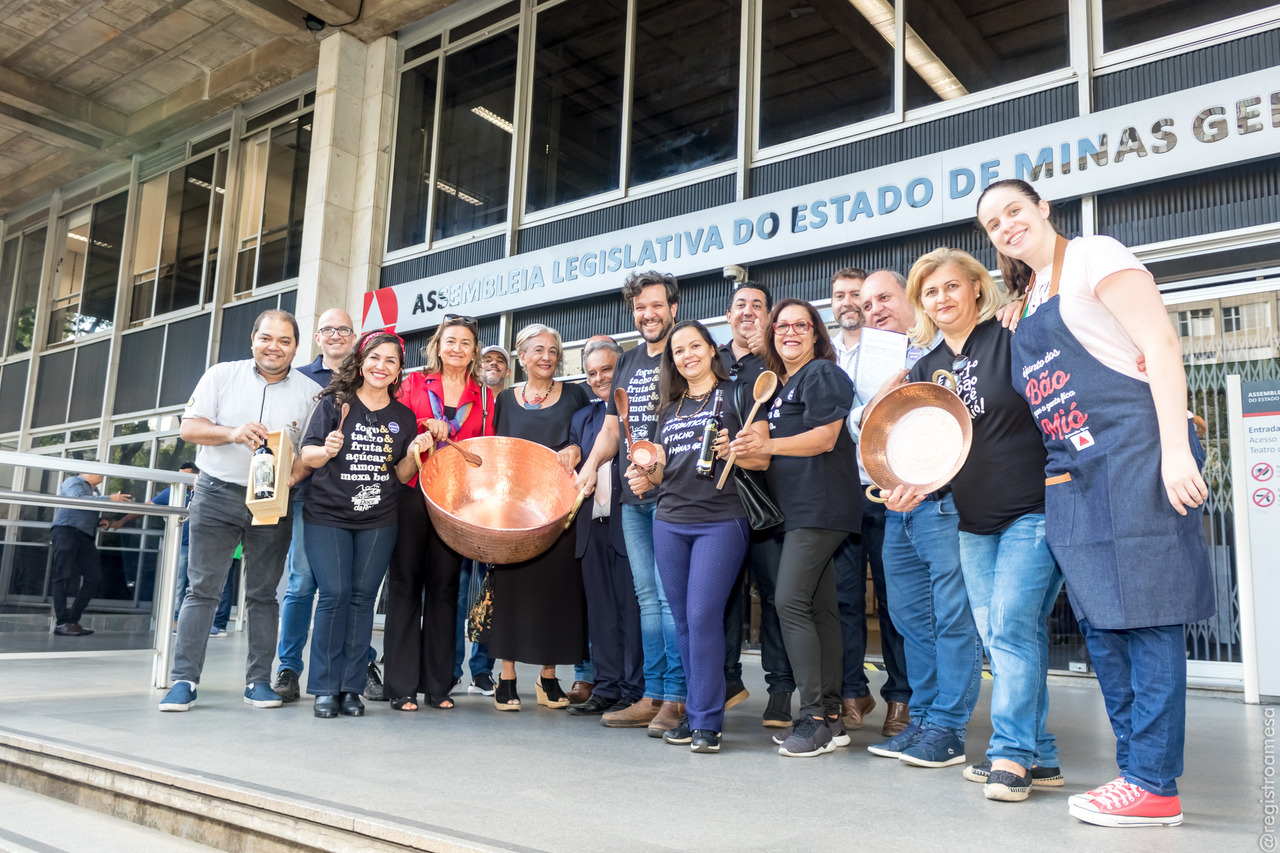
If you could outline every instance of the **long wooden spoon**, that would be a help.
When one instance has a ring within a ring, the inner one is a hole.
[[[351,407],[349,403],[344,403],[341,409],[340,420],[337,431],[341,432],[347,416],[348,416]]]
[[[774,395],[777,387],[778,377],[773,371],[765,370],[757,378],[753,387],[754,404],[748,416],[743,424],[741,429],[746,429],[753,421],[760,406]],[[736,453],[731,453],[724,470],[716,486],[717,489],[722,489],[736,460]]]
[[[468,465],[474,468],[479,468],[483,463],[483,458],[466,449],[460,444],[450,439],[446,438],[444,442],[451,447],[459,451]],[[418,419],[419,426],[424,425],[429,418]]]

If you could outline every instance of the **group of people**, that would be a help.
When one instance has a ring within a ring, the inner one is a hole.
[[[199,445],[200,474],[190,511],[190,592],[180,610],[167,712],[193,707],[213,614],[235,546],[243,541],[249,626],[246,703],[267,708],[298,698],[311,596],[317,591],[307,687],[319,717],[358,716],[377,671],[370,642],[376,591],[386,576],[385,697],[396,711],[448,710],[462,671],[461,617],[468,595],[459,578],[487,575],[492,619],[472,654],[470,691],[492,696],[497,711],[521,710],[515,663],[537,664],[536,702],[707,753],[719,752],[725,711],[747,698],[740,666],[744,577],[760,592],[762,662],[770,694],[763,719],[784,757],[815,757],[848,745],[875,705],[864,668],[868,568],[877,604],[885,670],[883,738],[869,752],[923,768],[964,764],[966,728],[978,697],[984,649],[994,675],[988,755],[963,770],[992,800],[1023,801],[1032,789],[1065,785],[1047,718],[1048,618],[1063,582],[1085,635],[1117,741],[1118,779],[1070,799],[1069,814],[1100,826],[1177,825],[1185,708],[1184,625],[1212,612],[1207,554],[1195,508],[1206,498],[1199,443],[1188,421],[1181,354],[1152,278],[1128,250],[1108,237],[1062,239],[1051,225],[1049,206],[1023,181],[999,181],[982,192],[977,217],[998,253],[1004,288],[968,253],[942,247],[921,257],[907,273],[842,269],[832,276],[833,338],[815,307],[748,280],[735,285],[725,314],[733,339],[721,347],[698,321],[677,319],[680,291],[673,276],[635,272],[621,290],[642,340],[627,351],[605,336],[584,346],[585,385],[560,381],[563,344],[557,330],[536,323],[519,331],[514,350],[527,379],[507,388],[508,353],[481,344],[475,319],[448,314],[425,349],[426,370],[405,374],[403,341],[380,329],[357,335],[341,310],[322,315],[316,362],[291,370],[300,332],[291,314],[268,310],[254,326],[252,360],[215,365],[201,379],[182,419],[182,437]],[[542,555],[516,565],[476,565],[442,541],[427,512],[414,461],[447,442],[488,435],[519,437],[548,447],[588,499],[573,526]],[[867,414],[900,382],[951,382],[972,418],[972,449],[959,473],[939,491],[873,490],[858,447]],[[293,523],[254,527],[243,499],[251,452],[281,428],[302,448],[294,464]],[[905,336],[902,370],[874,388],[859,369],[864,329]],[[278,620],[275,589],[288,556],[289,592]],[[559,665],[576,667],[569,694],[556,677]],[[280,668],[270,684],[278,624]]]

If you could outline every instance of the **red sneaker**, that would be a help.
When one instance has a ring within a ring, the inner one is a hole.
[[[1072,795],[1069,799],[1069,804],[1073,805],[1077,804],[1084,805],[1101,795],[1109,793],[1118,785],[1122,786],[1126,783],[1122,776],[1117,778],[1100,787],[1081,794]]]
[[[1126,781],[1119,779],[1099,789],[1091,798],[1083,801],[1073,798],[1069,805],[1069,815],[1089,824],[1111,827],[1162,826],[1176,826],[1182,823],[1183,817],[1178,796],[1158,796]]]

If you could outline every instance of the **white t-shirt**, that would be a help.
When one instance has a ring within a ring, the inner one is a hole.
[[[1096,288],[1106,277],[1123,270],[1138,270],[1150,278],[1150,274],[1130,250],[1113,238],[1105,236],[1073,238],[1066,249],[1059,286],[1060,312],[1065,325],[1087,351],[1105,365],[1125,375],[1147,382],[1147,376],[1138,370],[1137,363],[1141,353],[1115,316],[1097,297]],[[1027,314],[1033,313],[1048,297],[1054,269],[1051,264],[1036,272],[1035,286],[1029,295]]]

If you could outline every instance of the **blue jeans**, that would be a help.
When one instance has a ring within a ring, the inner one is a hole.
[[[1078,622],[1084,634],[1116,739],[1116,760],[1122,775],[1127,781],[1160,796],[1177,796],[1176,780],[1182,774],[1185,737],[1186,665],[1186,645],[1184,628],[1180,625],[1122,630],[1094,629],[1085,618]]]
[[[594,664],[590,656],[590,645],[588,645],[589,652],[589,657],[574,666],[574,678],[575,682],[580,681],[594,684],[596,677]]]
[[[892,621],[904,638],[908,677],[912,688],[911,717],[919,721],[956,730],[961,737],[979,695],[983,652],[969,605],[960,562],[957,512],[951,494],[939,500],[926,500],[909,513],[887,512],[883,560]]]
[[[463,672],[463,663],[466,658],[466,631],[470,601],[470,590],[473,578],[478,586],[488,572],[488,564],[475,561],[471,559],[464,559],[461,564],[458,601],[456,643],[453,674],[455,679],[461,679]],[[482,672],[492,675],[494,661],[487,655],[487,646],[483,643],[473,643],[469,663],[470,672],[473,679]]]
[[[657,503],[639,505],[621,504],[621,521],[640,612],[641,634],[644,657],[645,698],[666,701],[686,701],[685,677],[679,650],[679,639],[674,619],[657,570],[653,541],[653,522]]]
[[[368,529],[350,529],[314,524],[308,525],[306,544],[307,555],[317,582],[318,593],[311,647],[311,670],[306,692],[318,696],[361,692],[366,684],[367,658],[374,617],[374,606],[379,586],[386,573],[396,539],[397,525]]]
[[[987,758],[1011,760],[1023,766],[1058,767],[1058,759],[1054,736],[1045,731],[1049,705],[1047,685],[1049,638],[1046,624],[1064,581],[1045,539],[1045,517],[1043,513],[1025,514],[999,534],[986,535],[959,532],[960,553],[965,584],[975,623],[991,661],[994,678],[990,713],[993,730]]]
[[[289,669],[300,676],[304,670],[303,655],[312,621],[314,603],[317,590],[317,582],[306,553],[305,542],[306,526],[303,519],[303,501],[295,501],[292,526],[293,534],[292,542],[286,563],[288,585],[280,610],[280,624],[277,651],[279,670]],[[377,661],[377,651],[370,645],[366,654],[367,664]]]

